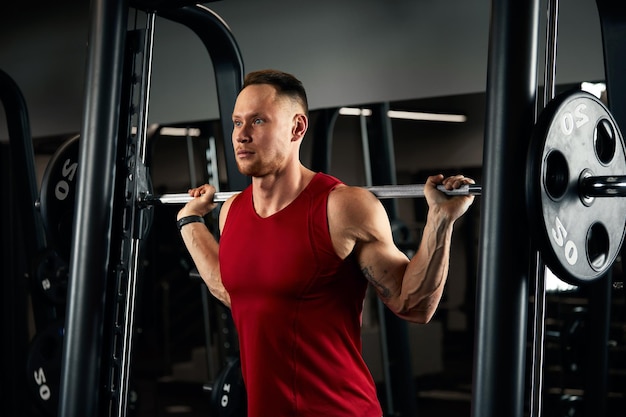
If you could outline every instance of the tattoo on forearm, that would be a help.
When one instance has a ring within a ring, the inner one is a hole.
[[[373,286],[380,295],[380,296],[384,298],[388,298],[392,295],[390,289],[383,285],[382,285],[380,281],[376,279],[373,275],[370,267],[363,267],[361,270],[364,276]]]

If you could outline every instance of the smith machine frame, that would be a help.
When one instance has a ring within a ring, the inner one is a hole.
[[[203,6],[187,1],[160,1],[94,0],[91,5],[91,26],[87,61],[86,92],[79,158],[79,175],[69,271],[71,278],[68,293],[65,340],[59,404],[60,416],[126,415],[137,264],[147,212],[136,208],[137,196],[149,187],[145,182],[145,148],[154,22],[156,15],[185,25],[198,35],[207,49],[213,63],[220,111],[229,113],[243,80],[243,64],[238,47],[228,27],[218,16]],[[129,7],[147,11],[147,28],[135,33],[127,32],[127,24]],[[228,182],[230,187],[241,189],[247,185],[247,179],[238,173],[231,150],[226,147]],[[228,118],[221,117],[223,131],[228,132]]]
[[[125,415],[132,334],[133,299],[137,258],[146,214],[136,208],[137,195],[150,185],[141,181],[144,168],[147,103],[149,96],[150,58],[154,17],[158,16],[186,25],[201,38],[213,61],[220,110],[229,112],[243,80],[243,64],[236,42],[225,23],[208,9],[188,1],[164,1],[92,0],[84,111],[79,160],[79,176],[70,261],[67,318],[59,410],[61,415],[68,417],[91,415]],[[487,104],[483,175],[484,180],[481,219],[481,238],[477,288],[476,334],[472,414],[479,417],[502,416],[522,417],[524,408],[526,343],[529,276],[540,274],[542,264],[521,221],[510,221],[525,218],[523,193],[508,193],[511,188],[522,190],[526,148],[536,116],[538,30],[539,0],[518,1],[492,0],[487,88]],[[626,87],[623,75],[626,71],[626,15],[618,0],[596,0],[602,31],[605,71],[610,110],[620,126],[626,126]],[[602,388],[606,382],[606,353],[602,344],[608,321],[607,311],[598,311],[589,318],[600,329],[598,335],[596,389],[590,386],[588,406],[597,411],[605,408]],[[237,172],[229,147],[225,147],[229,189],[243,189],[249,182]],[[127,31],[128,7],[147,11],[147,30],[132,33]],[[606,305],[611,277],[604,277],[591,292],[594,304]],[[393,181],[384,167],[374,182]],[[30,190],[24,198],[34,201],[37,190]],[[33,252],[42,243],[34,232]],[[222,117],[223,132],[229,132],[228,119]],[[331,115],[325,119],[330,126],[335,118]],[[319,155],[317,165],[325,164]]]

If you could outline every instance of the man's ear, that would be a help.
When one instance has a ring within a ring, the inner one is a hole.
[[[296,114],[294,117],[294,121],[292,133],[292,140],[295,141],[299,140],[303,138],[308,128],[308,117],[303,114]]]

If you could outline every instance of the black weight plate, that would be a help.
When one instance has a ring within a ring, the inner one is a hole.
[[[74,217],[77,173],[78,167],[79,135],[66,141],[55,153],[50,160],[43,175],[40,196],[40,210],[49,246],[56,248],[61,256],[69,260],[72,234],[72,223]]]
[[[45,415],[52,416],[56,416],[58,408],[61,370],[63,335],[64,337],[64,329],[63,324],[59,321],[55,321],[34,337],[30,346],[27,361],[27,378],[28,390],[35,403]]]
[[[534,128],[527,161],[526,180],[526,200],[533,237],[547,266],[561,279],[576,286],[603,276],[611,266],[620,250],[626,228],[626,200],[618,197],[585,198],[579,191],[580,180],[585,176],[607,176],[624,175],[626,171],[626,157],[623,138],[612,115],[600,100],[588,93],[578,90],[560,94],[546,106]]]
[[[247,408],[246,404],[246,393],[241,372],[240,358],[227,358],[227,363],[218,376],[211,390],[211,416],[228,417],[245,417]]]

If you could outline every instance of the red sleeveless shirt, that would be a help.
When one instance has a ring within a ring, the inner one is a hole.
[[[240,341],[242,370],[248,398],[248,417],[273,416],[321,416],[380,417],[382,413],[373,380],[361,354],[361,314],[367,284],[352,257],[342,260],[336,255],[331,242],[327,217],[327,201],[330,191],[341,182],[335,178],[319,173],[289,206],[266,218],[259,217],[253,207],[251,186],[239,194],[232,203],[221,235],[219,257],[222,280],[231,298],[232,314]]]

